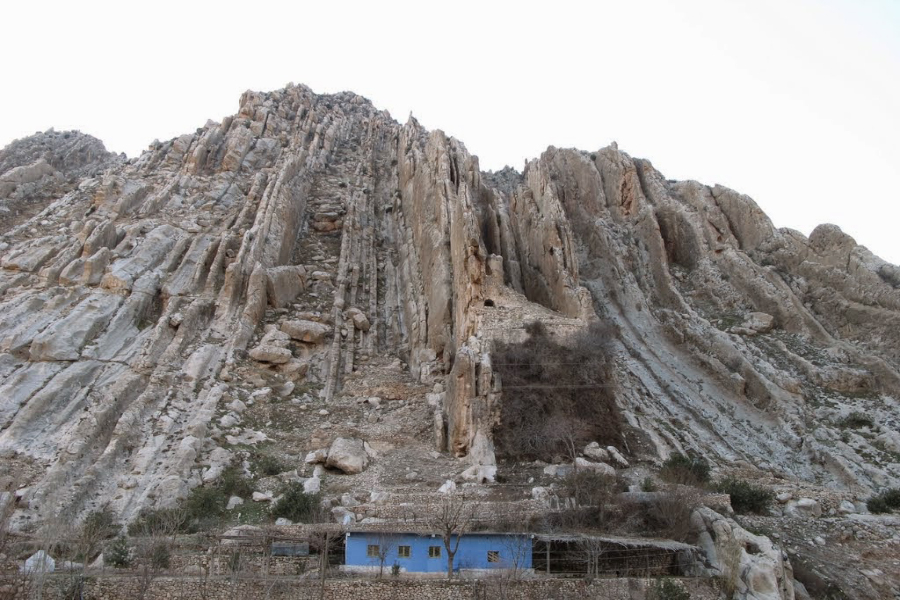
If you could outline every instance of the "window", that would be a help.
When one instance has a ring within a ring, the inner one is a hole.
[[[429,558],[440,558],[442,553],[441,546],[429,546]]]
[[[487,563],[500,563],[500,551],[487,551]]]
[[[380,558],[380,545],[367,545],[367,557]]]
[[[406,546],[400,545],[402,546],[398,546],[398,557],[403,558],[410,558],[411,554],[411,546]]]

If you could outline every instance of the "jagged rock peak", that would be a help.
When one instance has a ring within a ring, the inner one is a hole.
[[[273,448],[294,464],[339,438],[361,440],[367,461],[361,486],[395,482],[400,445],[459,459],[478,480],[492,479],[499,468],[492,436],[505,395],[494,353],[497,343],[523,341],[529,321],[540,321],[562,343],[602,319],[609,323],[618,406],[625,422],[627,465],[653,465],[677,451],[704,455],[719,473],[735,469],[841,490],[871,490],[900,483],[900,272],[830,225],[817,228],[810,237],[775,227],[752,199],[721,186],[667,180],[648,161],[633,158],[613,144],[592,153],[551,147],[519,173],[510,168],[486,174],[461,142],[410,120],[402,125],[355,93],[317,95],[303,85],[272,92],[245,92],[235,115],[151,147],[130,162],[92,150],[55,163],[34,139],[0,155],[14,170],[35,167],[37,178],[17,180],[6,196],[38,207],[3,230],[0,242],[0,442],[9,480],[21,485],[19,519],[81,515],[104,498],[126,520],[147,506],[171,506],[196,486],[216,481],[226,467],[253,458],[247,447]],[[855,412],[871,416],[872,426],[860,436],[841,425]]]

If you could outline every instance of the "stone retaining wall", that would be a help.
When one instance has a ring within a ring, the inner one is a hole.
[[[300,600],[304,599],[347,600],[473,600],[505,598],[512,600],[562,600],[573,599],[620,600],[645,600],[648,579],[597,579],[590,582],[585,580],[543,579],[512,581],[502,578],[454,581],[422,581],[403,579],[328,580],[323,591],[318,580],[300,580],[296,578],[238,579],[159,578],[151,582],[145,593],[141,578],[116,576],[93,579],[85,587],[84,600]],[[711,580],[683,579],[682,583],[690,590],[692,600],[715,600],[719,591]]]

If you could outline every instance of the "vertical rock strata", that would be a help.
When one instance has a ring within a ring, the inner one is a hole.
[[[504,393],[490,356],[492,340],[522,340],[526,321],[544,319],[561,338],[600,317],[617,324],[619,401],[630,426],[646,438],[649,458],[692,449],[721,464],[743,461],[808,480],[871,487],[900,482],[900,467],[883,448],[900,441],[897,395],[900,390],[900,269],[879,259],[832,226],[821,226],[808,239],[794,231],[776,229],[751,200],[723,187],[665,180],[647,161],[633,159],[613,145],[594,154],[551,148],[518,172],[483,173],[462,143],[411,121],[401,125],[354,94],[316,95],[301,85],[270,93],[245,92],[237,114],[165,143],[156,142],[136,160],[104,163],[103,172],[89,173],[34,217],[3,231],[0,270],[0,453],[36,461],[43,470],[24,493],[24,504],[34,515],[77,514],[106,498],[127,518],[144,506],[170,504],[201,482],[211,454],[223,455],[215,412],[230,401],[229,383],[247,361],[256,361],[287,382],[307,382],[327,402],[341,394],[343,380],[376,356],[397,356],[418,381],[434,386],[436,444],[478,466],[495,464],[490,432]],[[864,410],[885,425],[885,440],[844,443],[833,425],[850,410]],[[247,427],[244,436],[266,436]],[[885,460],[865,458],[876,450]]]

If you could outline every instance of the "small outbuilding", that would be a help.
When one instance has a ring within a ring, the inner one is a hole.
[[[352,531],[346,534],[345,545],[345,565],[348,570],[368,570],[391,569],[396,565],[401,572],[420,573],[446,573],[448,564],[447,550],[440,536],[426,533],[361,531]],[[454,558],[453,570],[457,573],[461,570],[532,569],[532,537],[527,534],[501,533],[463,533]],[[456,537],[451,539],[451,548],[456,546]]]

